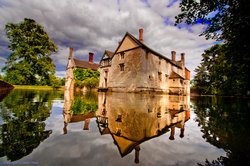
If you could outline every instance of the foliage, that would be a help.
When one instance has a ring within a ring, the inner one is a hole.
[[[97,78],[98,80],[100,73],[98,71],[94,71],[90,69],[76,68],[74,71],[74,76],[75,80],[79,80],[82,81],[88,78]]]
[[[210,86],[209,81],[208,71],[207,71],[205,66],[203,64],[202,62],[201,66],[198,66],[195,70],[196,74],[193,80],[192,79],[193,87],[198,90],[199,93],[204,94],[210,94],[209,87]]]
[[[96,98],[91,97],[93,96],[88,97],[88,96],[84,98],[78,96],[78,97],[75,98],[73,102],[71,108],[71,113],[72,111],[73,115],[82,114],[86,114],[92,112],[96,112],[98,108],[97,102]]]
[[[57,87],[64,86],[65,82],[65,78],[60,78],[53,75],[51,75],[50,78],[51,82],[51,86],[57,88]]]
[[[202,58],[202,63],[195,70],[196,74],[193,81],[194,85],[195,88],[202,94],[233,94],[237,93],[237,89],[235,88],[239,86],[235,86],[234,90],[230,88],[232,81],[230,77],[227,76],[230,75],[230,69],[229,71],[230,65],[225,56],[225,45],[220,44],[216,44],[218,45],[213,46],[205,51],[202,55],[203,59]]]
[[[95,78],[91,77],[93,78],[88,78],[83,81],[83,85],[86,87],[91,89],[92,88],[98,87],[99,81],[99,79]]]
[[[5,66],[2,70],[6,72],[5,80],[13,84],[38,85],[51,85],[51,78],[55,72],[55,66],[51,58],[51,54],[57,51],[57,47],[49,37],[42,26],[36,23],[35,20],[25,18],[24,21],[17,24],[11,23],[6,24],[5,28],[7,36],[10,41],[9,48],[12,52],[8,58]]]
[[[74,70],[74,77],[76,81],[75,84],[75,86],[81,88],[86,87],[92,89],[90,88],[94,88],[98,86],[99,80],[99,75],[100,75],[99,71],[94,71],[90,69],[82,69],[78,68]]]
[[[216,96],[210,97],[198,97],[192,101],[193,105],[193,109],[196,116],[195,120],[198,125],[202,133],[202,137],[209,143],[218,148],[221,148],[226,151],[226,157],[221,157],[214,161],[210,162],[206,160],[206,165],[216,165],[217,163],[220,165],[244,165],[244,163],[248,162],[250,157],[249,131],[250,127],[249,118],[250,118],[249,109],[249,99],[245,98],[227,97],[220,97]]]
[[[212,39],[220,40],[224,41],[225,45],[224,54],[222,58],[226,62],[225,66],[227,71],[223,73],[227,80],[223,80],[226,86],[224,93],[229,94],[236,94],[249,95],[250,91],[249,76],[249,60],[250,40],[248,39],[250,26],[250,11],[249,13],[250,3],[246,0],[234,0],[230,1],[222,0],[212,0],[208,1],[204,0],[196,1],[198,0],[182,0],[180,4],[181,12],[176,18],[176,25],[184,22],[188,24],[195,24],[200,23],[208,25],[206,29],[201,35],[205,35],[207,39],[213,38]],[[217,79],[222,77],[216,77],[213,79]],[[219,82],[221,80],[216,80]]]
[[[45,126],[45,120],[49,117],[52,105],[52,101],[56,98],[63,98],[63,93],[56,91],[42,91],[12,90],[8,96],[4,98],[2,102],[0,102],[0,118],[2,119],[3,123],[0,124],[0,157],[6,156],[8,160],[13,161],[20,159],[29,154],[36,148],[38,147],[40,143],[49,137],[52,132],[51,130],[47,130]]]

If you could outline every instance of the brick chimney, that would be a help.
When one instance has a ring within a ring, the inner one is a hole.
[[[185,53],[181,53],[181,61],[183,64],[184,66],[185,64]]]
[[[176,61],[176,52],[175,51],[171,51],[172,59],[172,61]]]
[[[139,41],[142,42],[143,42],[143,30],[144,32],[143,28],[140,28],[139,31]]]
[[[69,48],[70,50],[68,59],[72,59],[73,55],[73,48],[71,47]]]
[[[90,52],[89,53],[89,62],[92,62],[93,64],[94,57],[94,53]]]

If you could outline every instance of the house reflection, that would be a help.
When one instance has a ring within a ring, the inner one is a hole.
[[[139,163],[140,144],[148,140],[159,136],[169,132],[169,140],[175,140],[175,130],[177,129],[181,131],[179,137],[183,138],[184,136],[185,122],[190,119],[190,105],[189,96],[159,95],[128,93],[115,93],[109,94],[103,93],[99,93],[98,98],[98,108],[96,112],[90,112],[86,114],[73,114],[71,110],[74,99],[73,91],[65,91],[64,112],[63,111],[64,119],[64,126],[63,130],[64,134],[67,134],[67,128],[68,124],[76,122],[83,122],[83,130],[88,130],[89,128],[90,119],[96,117],[97,126],[101,135],[110,134],[112,137],[116,146],[117,146],[121,156],[123,157],[135,150],[135,163]]]
[[[157,137],[170,131],[169,139],[174,141],[175,137],[175,132],[176,128],[180,129],[180,137],[183,138],[184,136],[184,132],[185,122],[190,119],[189,96],[156,95],[135,94],[127,93],[116,93],[108,95],[104,93],[100,93],[98,97],[98,110],[96,113],[97,123],[99,130],[101,134],[110,134],[114,140],[114,142],[118,148],[120,153],[122,157],[126,155],[135,150],[135,163],[139,163],[139,158],[140,144],[150,139]]]
[[[73,114],[72,110],[71,112],[72,105],[74,101],[74,92],[73,88],[69,89],[66,89],[65,87],[64,96],[64,109],[63,113],[64,121],[63,133],[66,134],[67,134],[67,127],[69,123],[81,122],[82,120],[83,124],[83,130],[89,130],[89,126],[90,120],[91,118],[95,117],[95,112],[91,112],[84,114]]]

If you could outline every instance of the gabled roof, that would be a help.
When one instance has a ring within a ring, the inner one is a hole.
[[[108,58],[112,58],[114,54],[112,51],[106,50],[105,51],[106,55],[110,57]]]
[[[184,77],[180,76],[180,75],[173,71],[172,71],[169,77],[171,79],[179,78],[184,79]]]
[[[177,62],[173,61],[159,53],[155,51],[142,42],[136,38],[131,34],[128,32],[126,32],[126,33],[119,45],[114,53],[114,55],[116,54],[120,47],[126,37],[127,36],[128,36],[135,42],[140,46],[138,47],[141,47],[156,55],[157,56],[158,56],[163,59],[165,59],[165,60],[179,68],[181,68],[181,65]]]
[[[104,59],[111,59],[113,57],[114,53],[112,52],[113,51],[105,50],[101,59],[100,62]],[[108,57],[109,58],[104,58],[105,56],[106,54]]]
[[[99,66],[99,64],[94,63],[87,61],[85,61],[73,58],[74,63],[76,68],[85,68],[85,69],[89,68],[93,70],[97,70]]]

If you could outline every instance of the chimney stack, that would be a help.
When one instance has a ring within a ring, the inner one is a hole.
[[[174,139],[175,131],[175,127],[173,126],[172,125],[171,130],[170,137],[169,138],[170,140],[174,140],[175,138]]]
[[[94,57],[94,53],[90,52],[89,53],[89,62],[92,62],[93,64]]]
[[[140,28],[139,31],[139,41],[142,42],[143,42],[143,30],[144,32],[143,28]]]
[[[136,164],[139,163],[139,154],[140,148],[140,144],[138,145],[134,148],[135,150],[135,160],[134,161]]]
[[[171,51],[172,59],[172,61],[176,61],[176,52],[175,51]]]
[[[181,53],[181,61],[183,64],[184,66],[185,64],[185,53]]]
[[[70,50],[68,59],[72,59],[73,55],[73,49],[74,48],[70,47]]]

